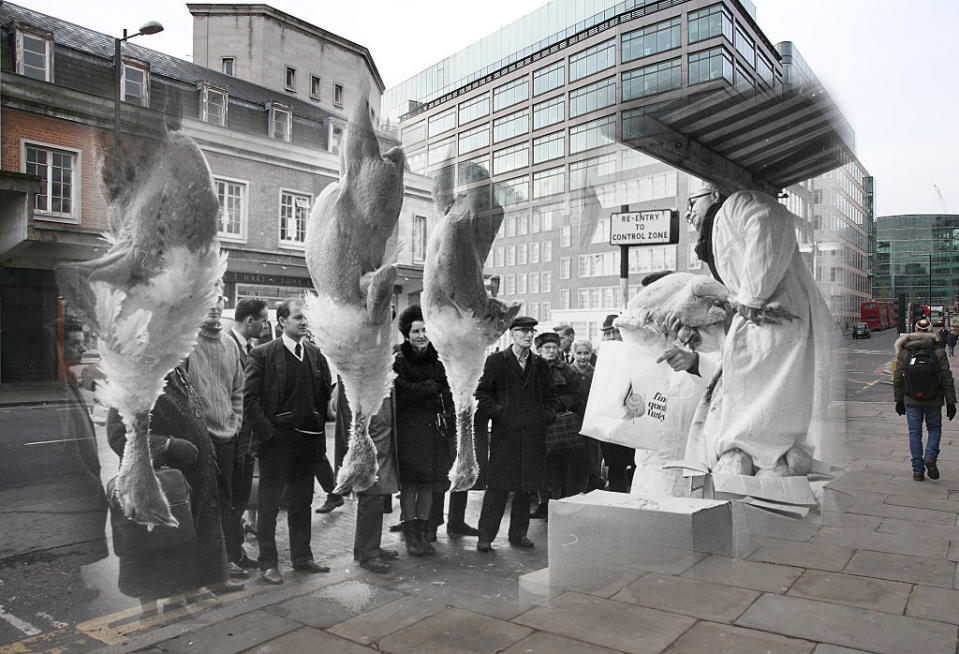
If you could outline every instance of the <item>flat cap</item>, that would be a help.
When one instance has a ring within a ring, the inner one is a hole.
[[[615,329],[613,322],[615,319],[619,317],[618,314],[610,314],[605,317],[601,330],[601,331],[605,331]]]
[[[527,316],[518,316],[514,318],[510,325],[510,329],[521,328],[531,328],[535,327],[538,323],[538,321],[531,317]]]
[[[537,349],[546,343],[554,343],[559,345],[560,341],[559,335],[555,332],[544,332],[535,337],[534,344]]]

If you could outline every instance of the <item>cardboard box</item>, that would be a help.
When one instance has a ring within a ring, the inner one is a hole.
[[[733,523],[731,507],[728,501],[668,497],[638,498],[626,494],[601,491],[551,502],[548,529],[550,575],[552,584],[563,586],[574,580],[579,583],[593,575],[600,584],[625,570],[649,570],[677,574],[692,566],[707,554],[734,556]]]

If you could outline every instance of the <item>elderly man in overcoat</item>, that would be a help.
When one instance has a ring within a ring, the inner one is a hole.
[[[537,320],[523,315],[514,319],[510,326],[511,346],[488,357],[476,393],[479,411],[492,419],[489,452],[488,482],[480,517],[477,549],[482,552],[489,552],[500,526],[509,494],[513,493],[509,531],[509,543],[518,547],[530,548],[535,545],[527,536],[530,517],[528,493],[544,489],[546,476],[546,429],[555,419],[557,402],[550,369],[546,361],[531,351]]]

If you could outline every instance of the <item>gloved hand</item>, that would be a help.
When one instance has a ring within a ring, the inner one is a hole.
[[[947,404],[946,409],[947,418],[951,421],[955,417],[956,413],[956,404]]]
[[[191,442],[187,440],[179,438],[170,438],[168,442],[161,451],[163,462],[167,465],[179,469],[190,468],[195,464],[199,456],[198,448]]]
[[[904,400],[900,400],[896,402],[895,407],[897,414],[901,416],[905,415],[906,411],[904,403]]]

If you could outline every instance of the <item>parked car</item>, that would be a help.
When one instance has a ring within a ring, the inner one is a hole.
[[[871,334],[870,329],[867,323],[863,322],[853,323],[852,332],[852,339],[861,338],[871,338]]]

